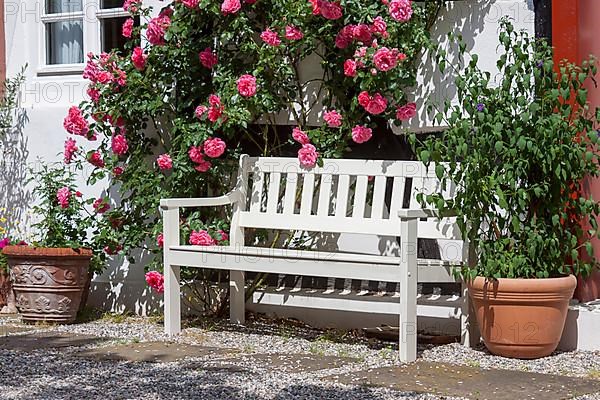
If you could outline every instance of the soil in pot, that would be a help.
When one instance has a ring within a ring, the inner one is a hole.
[[[469,291],[482,337],[490,353],[506,357],[530,359],[548,356],[556,349],[561,337],[567,315],[569,302],[573,295],[577,281],[574,276],[557,278],[541,279],[506,279],[490,280],[480,277],[469,283]]]
[[[66,323],[74,322],[81,302],[82,296],[88,277],[88,269],[92,253],[90,249],[50,248],[38,248],[26,246],[7,246],[3,250],[8,262],[13,280],[13,288],[16,299],[16,305],[24,321],[31,322],[43,321],[47,322]]]

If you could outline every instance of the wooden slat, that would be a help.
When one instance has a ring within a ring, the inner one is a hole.
[[[261,207],[263,190],[264,182],[264,172],[255,172],[253,175],[253,186],[250,199],[250,212],[261,212]]]
[[[364,213],[366,201],[368,182],[368,176],[360,175],[362,176],[357,176],[356,186],[355,190],[352,214],[353,218],[364,218]]]
[[[297,184],[299,177],[297,173],[286,173],[286,183],[284,199],[284,205],[283,214],[288,215],[294,214],[295,209],[296,197]]]
[[[347,212],[347,208],[348,198],[350,187],[350,175],[340,175],[338,181],[338,185],[336,198],[336,202],[335,217],[345,217]]]
[[[313,198],[315,180],[315,176],[312,172],[307,174],[304,174],[304,178],[303,183],[301,200],[300,215],[310,215],[311,213]]]
[[[329,215],[329,209],[331,201],[331,191],[333,176],[328,174],[321,175],[319,196],[317,212],[317,215],[321,216],[325,216]]]
[[[405,185],[406,179],[403,177],[394,177],[393,181],[391,202],[390,205],[390,219],[397,219],[398,211],[402,208],[402,204],[404,196]]]
[[[353,175],[358,173],[370,176],[386,176],[390,177],[399,176],[404,176],[409,177],[427,175],[429,172],[423,163],[414,161],[365,160],[353,159],[324,159],[322,167],[316,166],[310,170],[310,174]],[[289,158],[267,157],[260,157],[258,158],[248,158],[248,164],[251,169],[257,168],[266,172],[297,173],[305,173],[306,169],[302,168],[297,159]],[[431,166],[429,170],[434,169]]]
[[[374,183],[374,190],[372,202],[371,218],[382,219],[384,207],[386,186],[387,178],[384,176],[376,176]]]
[[[267,205],[266,212],[269,214],[277,214],[277,209],[279,202],[279,191],[280,187],[281,175],[279,172],[272,172],[270,176],[269,186],[267,196]]]

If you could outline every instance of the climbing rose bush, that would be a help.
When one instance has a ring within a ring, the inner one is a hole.
[[[139,1],[126,0],[122,8],[130,14],[121,31],[129,40],[123,50],[89,55],[83,76],[89,80],[88,100],[70,108],[63,124],[68,135],[64,156],[65,162],[82,169],[93,168],[88,183],[107,182],[106,193],[117,194],[109,209],[98,204],[105,222],[97,236],[110,254],[142,248],[148,252],[159,253],[163,242],[158,207],[160,198],[195,197],[229,191],[240,153],[247,152],[256,155],[296,155],[304,168],[312,168],[326,157],[342,157],[358,145],[372,140],[378,135],[390,135],[392,125],[399,127],[415,115],[410,91],[416,84],[416,63],[422,51],[429,47],[428,28],[439,7],[439,2],[413,3],[409,0],[373,1],[366,7],[362,1],[284,0],[241,1],[237,0],[181,0],[165,3],[161,9],[147,8]],[[182,243],[202,245],[227,243],[229,220],[224,210],[185,210],[182,214]],[[318,74],[307,78],[303,73],[309,65],[320,67]]]

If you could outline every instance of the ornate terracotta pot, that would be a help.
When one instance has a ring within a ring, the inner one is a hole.
[[[491,353],[505,357],[531,359],[548,356],[556,349],[561,337],[567,315],[569,302],[573,295],[578,279],[571,275],[566,277],[543,279],[508,279],[488,280],[480,276],[468,283],[469,294],[471,298],[482,338]]]
[[[60,323],[69,323],[74,322],[81,303],[82,295],[88,279],[88,269],[92,253],[90,249],[50,248],[39,248],[27,246],[6,246],[3,251],[7,258],[16,299],[16,306],[24,321],[35,322],[40,321]]]

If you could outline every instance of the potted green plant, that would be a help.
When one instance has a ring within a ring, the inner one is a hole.
[[[545,41],[533,39],[525,32],[517,32],[506,18],[501,24],[498,66],[500,74],[495,76],[478,68],[476,55],[472,55],[464,70],[454,69],[458,103],[452,104],[447,100],[444,108],[436,114],[437,123],[445,122],[449,128],[441,136],[420,142],[412,135],[420,160],[435,164],[435,173],[447,183],[451,181],[457,186],[455,196],[449,200],[438,194],[420,195],[422,202],[438,206],[442,213],[451,209],[458,214],[458,223],[464,237],[471,242],[471,261],[459,271],[467,282],[482,337],[490,352],[507,357],[532,358],[547,356],[555,350],[563,330],[569,303],[576,284],[575,274],[586,274],[599,265],[593,256],[589,237],[598,236],[597,222],[600,206],[596,201],[583,195],[580,186],[584,176],[598,176],[598,133],[593,127],[600,113],[589,109],[584,82],[596,73],[595,60],[586,61],[580,66],[565,64],[555,65],[551,48]],[[589,222],[590,229],[584,232],[582,222]]]
[[[86,209],[86,205],[91,204],[94,200],[83,200],[82,195],[74,189],[74,174],[62,165],[50,167],[42,164],[42,170],[33,174],[34,187],[33,192],[39,202],[32,208],[39,221],[32,226],[37,230],[38,240],[31,245],[9,245],[4,247],[2,251],[9,267],[16,300],[16,306],[24,321],[32,322],[39,321],[66,323],[73,322],[81,305],[85,304],[90,278],[90,263],[97,267],[98,261],[94,260],[92,248],[93,244],[88,238],[95,222],[95,216]]]

